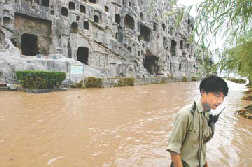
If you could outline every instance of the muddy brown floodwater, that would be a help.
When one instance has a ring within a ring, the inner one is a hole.
[[[198,83],[168,83],[170,84],[101,89],[73,90],[44,94],[31,94],[20,92],[0,92],[0,167],[104,167],[168,167],[170,162],[169,154],[165,151],[167,143],[167,137],[172,125],[172,121],[176,112],[182,107],[187,104],[191,104],[194,99],[199,96]],[[222,167],[252,167],[252,122],[236,115],[235,110],[239,109],[242,104],[241,100],[243,86],[229,83],[231,90],[230,94],[225,100],[224,104],[226,108],[217,124],[215,136],[208,145],[207,155],[209,166]]]

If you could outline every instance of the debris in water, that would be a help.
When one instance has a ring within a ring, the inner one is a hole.
[[[58,157],[53,158],[48,161],[48,165],[50,165],[55,161],[59,159],[65,158],[62,156],[60,156]]]
[[[247,105],[249,106],[244,107],[244,109],[240,110],[237,111],[239,115],[240,115],[248,119],[252,119],[252,105]]]

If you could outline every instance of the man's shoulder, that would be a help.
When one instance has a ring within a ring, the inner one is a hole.
[[[192,114],[193,108],[193,104],[188,104],[190,105],[187,105],[180,109],[177,114],[183,116],[190,116]]]
[[[192,119],[193,105],[194,104],[191,104],[187,105],[182,108],[177,112],[175,117],[177,118],[175,119],[184,120],[190,120]]]

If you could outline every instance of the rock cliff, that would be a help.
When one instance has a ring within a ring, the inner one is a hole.
[[[61,71],[70,73],[71,64],[85,64],[85,74],[90,76],[109,77],[146,77],[152,75],[160,75],[177,77],[188,76],[193,76],[197,71],[197,64],[194,51],[194,44],[189,42],[190,37],[194,26],[193,19],[188,15],[184,15],[179,26],[175,26],[177,14],[180,9],[171,9],[170,1],[166,0],[59,0],[0,0],[0,15],[1,19],[0,40],[0,79],[10,82],[14,75],[12,74],[17,70],[38,70]]]

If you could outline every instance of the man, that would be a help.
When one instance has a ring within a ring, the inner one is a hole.
[[[168,142],[168,146],[167,150],[170,152],[172,162],[171,167],[208,167],[206,160],[206,144],[212,137],[214,133],[214,125],[218,119],[219,115],[214,116],[208,113],[212,109],[216,109],[223,101],[228,92],[228,87],[226,82],[222,78],[215,76],[210,76],[203,79],[200,84],[200,88],[201,98],[192,105],[183,109],[178,112],[175,120],[173,129],[169,137]]]

